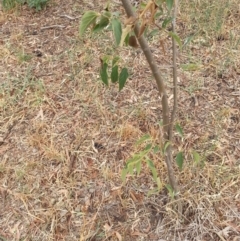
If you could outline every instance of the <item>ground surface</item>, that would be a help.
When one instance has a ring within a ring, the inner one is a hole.
[[[161,109],[156,87],[140,49],[125,47],[121,50],[112,50],[113,39],[110,33],[93,35],[88,34],[83,38],[79,38],[78,30],[80,18],[86,9],[99,11],[103,9],[100,1],[62,1],[54,0],[44,10],[37,13],[26,6],[7,12],[0,11],[0,191],[0,240],[135,240],[202,240],[240,240],[240,42],[240,5],[237,1],[182,1],[178,19],[178,33],[183,40],[190,36],[194,35],[193,41],[185,47],[178,57],[179,67],[179,106],[177,121],[184,129],[184,138],[175,137],[174,142],[174,152],[183,151],[185,157],[184,168],[182,172],[176,169],[176,174],[181,186],[181,198],[184,204],[183,217],[178,217],[173,208],[173,203],[164,187],[158,194],[147,197],[147,192],[155,186],[148,169],[144,169],[138,177],[128,177],[125,186],[121,180],[121,171],[127,159],[142,148],[134,144],[143,134],[150,134],[153,142],[159,144]],[[99,58],[105,54],[117,53],[123,57],[122,66],[129,66],[130,78],[125,88],[119,93],[116,85],[106,89],[99,80]],[[149,38],[151,46],[169,88],[169,98],[171,101],[171,46],[170,39],[164,35]],[[167,182],[166,167],[160,154],[151,156],[164,186]],[[194,163],[192,155],[193,149],[200,154],[200,163]],[[120,6],[115,5],[115,9],[122,11]]]

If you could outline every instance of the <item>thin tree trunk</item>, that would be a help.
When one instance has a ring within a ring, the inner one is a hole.
[[[154,59],[152,53],[144,36],[142,34],[138,39],[138,41],[143,51],[157,84],[161,100],[163,116],[163,120],[164,138],[165,142],[169,142],[169,144],[166,151],[165,160],[167,167],[168,175],[170,184],[172,187],[176,195],[179,191],[177,181],[175,177],[173,168],[172,163],[172,154],[171,141],[169,138],[169,134],[171,133],[168,128],[171,128],[169,108],[167,94],[165,88],[164,82],[161,74],[155,60]],[[129,0],[122,0],[122,3],[128,17],[132,16],[136,18],[137,17],[135,13],[132,9],[132,6]],[[140,35],[139,34],[140,28],[137,22],[134,27],[134,31],[136,36]]]

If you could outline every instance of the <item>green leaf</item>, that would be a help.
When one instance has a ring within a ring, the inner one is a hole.
[[[195,71],[201,68],[201,66],[197,64],[189,63],[191,64],[183,64],[179,66],[185,71]]]
[[[172,17],[168,18],[167,18],[163,21],[162,26],[163,29],[164,27],[164,30],[171,21],[172,21]]]
[[[173,192],[173,189],[171,185],[167,184],[165,185],[169,192]]]
[[[136,145],[139,145],[148,140],[151,139],[151,136],[148,134],[144,135],[136,142]]]
[[[166,143],[165,141],[163,153],[165,154],[165,153],[167,149],[170,144],[170,142],[168,140]]]
[[[131,25],[127,25],[122,31],[121,35],[121,39],[119,45],[122,46],[123,46],[124,43],[128,35],[128,40],[129,38],[129,34],[132,30],[132,26]]]
[[[112,27],[115,38],[117,45],[119,45],[121,40],[122,30],[121,24],[119,20],[117,19],[112,19]]]
[[[140,160],[137,164],[136,162],[136,167],[137,175],[139,175],[141,171],[142,166],[142,162]]]
[[[118,80],[118,66],[117,65],[113,67],[112,70],[111,75],[111,79],[112,83],[116,83]]]
[[[109,23],[109,18],[106,17],[102,15],[103,16],[101,16],[99,21],[93,29],[93,32],[97,32],[100,31],[106,27]]]
[[[157,183],[158,189],[160,189],[162,185],[160,179],[157,174],[157,170],[154,165],[154,163],[150,160],[149,159],[145,162],[147,162],[147,164],[149,167],[152,173],[153,178],[156,183]]]
[[[152,144],[147,144],[145,148],[144,147],[144,151],[148,151],[152,148]]]
[[[176,162],[180,170],[181,171],[182,171],[184,156],[183,158],[183,153],[181,152],[179,152],[176,157]]]
[[[101,66],[100,73],[101,79],[104,84],[108,86],[108,80],[107,67],[108,67],[107,63],[103,63],[102,68]]]
[[[176,124],[175,127],[176,131],[178,132],[181,137],[183,137],[183,131],[180,125],[178,124]]]
[[[184,41],[183,45],[185,46],[189,44],[192,40],[194,37],[194,35],[191,35],[187,37]]]
[[[154,181],[157,181],[157,171],[155,167],[153,168],[151,168],[152,173]]]
[[[125,68],[123,68],[120,74],[119,79],[119,90],[120,92],[123,88],[125,84],[128,77],[128,70]]]
[[[81,36],[83,35],[86,30],[91,24],[95,23],[96,20],[98,16],[98,13],[97,13],[93,11],[88,11],[87,13],[86,11],[82,17],[79,29],[80,35]]]
[[[118,62],[120,58],[117,56],[115,56],[112,61],[112,67],[114,67],[117,62]]]
[[[109,13],[108,9],[107,11],[104,11],[102,15],[103,16],[108,18],[109,19],[110,19],[112,15],[110,11]]]
[[[199,164],[200,160],[201,159],[199,154],[195,151],[192,152],[194,161],[196,164]]]
[[[168,32],[168,33],[178,44],[180,48],[182,48],[182,44],[179,36],[176,34],[172,32]]]
[[[149,196],[153,194],[157,194],[159,192],[159,188],[158,187],[151,190],[148,191],[147,196]]]
[[[125,182],[127,173],[128,173],[128,169],[124,168],[121,173],[121,178],[123,182]]]
[[[127,167],[130,165],[134,165],[143,158],[144,155],[143,154],[139,155],[141,154],[135,154],[134,156],[127,161]]]
[[[131,164],[129,163],[134,164],[136,165],[137,162],[141,160],[147,155],[149,151],[143,150],[145,151],[142,151],[134,155],[132,158],[128,160],[127,164]]]
[[[158,177],[156,181],[158,188],[159,191],[162,187],[162,184],[160,178]]]
[[[160,17],[163,13],[162,9],[158,8],[160,9],[160,11],[156,11],[158,12],[154,15],[154,19],[159,19]]]
[[[133,171],[134,167],[133,163],[130,163],[127,167],[128,169],[128,171],[132,176],[134,172],[134,169]]]
[[[152,171],[152,168],[155,168],[153,162],[152,161],[148,159],[146,162],[147,162],[147,164]]]
[[[173,10],[172,9],[174,0],[166,0],[166,4],[169,11]]]
[[[124,41],[125,45],[128,46],[129,45],[129,41],[130,35],[128,33]]]
[[[165,185],[169,193],[169,194],[171,197],[173,199],[175,195],[174,192],[174,191],[171,185],[167,184]]]
[[[148,33],[147,37],[152,37],[159,34],[160,33],[159,29],[155,29],[153,30],[149,33]]]
[[[152,161],[148,159],[147,162],[148,167],[151,169],[153,177],[153,180],[156,181],[157,179],[157,171]]]
[[[153,150],[154,154],[158,153],[160,150],[159,146],[155,146]]]
[[[112,57],[111,55],[105,55],[101,58],[103,63],[109,63]]]

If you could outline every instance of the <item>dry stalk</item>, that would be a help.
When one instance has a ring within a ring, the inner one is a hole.
[[[138,41],[150,67],[150,68],[155,79],[158,87],[159,94],[161,98],[162,107],[163,113],[164,138],[166,142],[169,142],[169,144],[166,151],[165,161],[167,165],[168,175],[170,184],[176,194],[177,195],[179,191],[178,185],[174,172],[172,164],[172,152],[170,135],[169,134],[171,133],[170,128],[172,128],[172,124],[170,122],[170,114],[167,95],[165,88],[164,82],[161,74],[147,42],[144,36],[142,34],[138,39]],[[137,17],[135,13],[132,9],[133,9],[131,3],[127,0],[122,0],[123,6],[129,18],[132,17],[136,19]],[[138,23],[136,22],[134,27],[134,31],[136,36],[139,36],[140,28]],[[173,65],[174,72],[176,75],[176,54],[174,58],[175,60],[175,68]],[[181,207],[180,202],[178,206],[178,210],[181,214]],[[175,114],[173,114],[173,119]],[[176,80],[175,78],[174,83]]]

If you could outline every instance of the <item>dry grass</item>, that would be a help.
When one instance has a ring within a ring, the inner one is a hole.
[[[237,0],[203,1],[182,1],[178,23],[180,36],[184,39],[194,34],[193,40],[184,49],[179,58],[181,64],[179,74],[179,109],[177,121],[184,128],[184,139],[175,138],[175,149],[184,151],[185,156],[184,168],[182,172],[175,170],[181,186],[181,195],[184,205],[184,217],[178,217],[172,208],[172,202],[165,188],[158,194],[147,197],[147,192],[155,186],[148,169],[144,169],[138,177],[128,177],[125,185],[121,182],[120,174],[126,160],[139,150],[134,143],[144,134],[150,134],[154,142],[159,143],[158,138],[160,130],[158,123],[162,117],[157,90],[141,51],[125,48],[118,53],[124,56],[122,64],[129,66],[131,76],[124,90],[120,94],[115,86],[104,88],[98,79],[99,57],[105,53],[112,54],[112,36],[89,35],[83,40],[78,37],[79,18],[86,9],[102,9],[101,4],[97,1],[91,3],[80,1],[69,1],[65,3],[55,0],[43,11],[36,13],[25,6],[8,13],[0,11],[1,34],[0,39],[0,178],[0,240],[82,240],[163,240],[190,241],[221,240],[235,241],[240,240],[240,149],[239,145],[240,133],[239,114],[240,104],[240,35],[239,20],[240,6]],[[149,40],[170,88],[171,65],[170,44],[169,39],[164,36],[165,56],[156,36]],[[167,183],[166,168],[161,156],[152,156],[163,184]],[[193,163],[192,150],[200,152],[201,162]],[[42,28],[50,25],[59,25],[52,28]],[[191,71],[185,69],[192,67]]]

